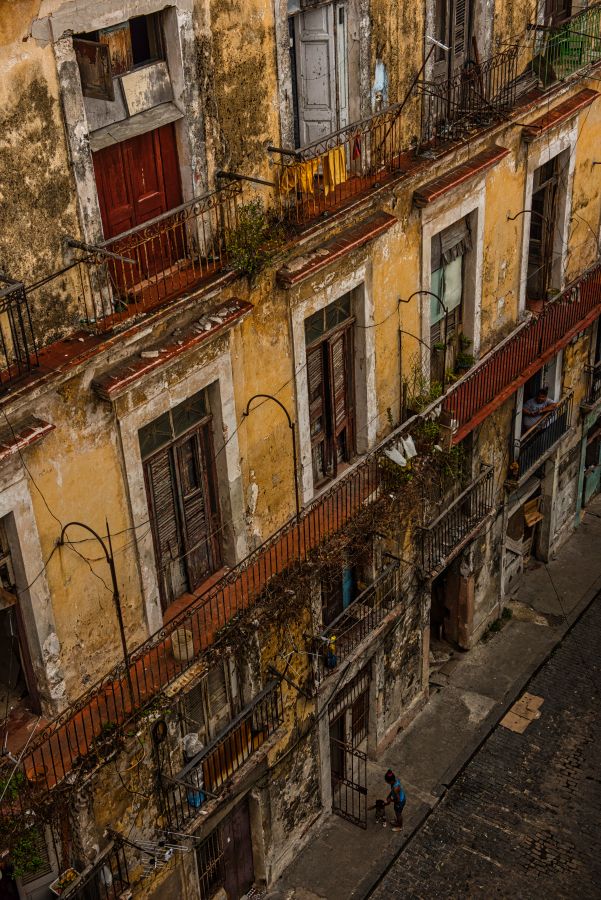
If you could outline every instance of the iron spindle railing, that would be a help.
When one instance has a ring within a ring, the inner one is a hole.
[[[488,353],[459,381],[450,388],[444,399],[444,408],[456,422],[460,437],[467,432],[473,423],[480,420],[484,411],[490,411],[490,406],[508,397],[576,334],[593,321],[601,311],[601,264],[597,263],[562,293],[546,303],[542,313],[519,326],[512,334]]]
[[[494,508],[494,472],[492,466],[487,466],[482,472],[450,505],[447,509],[422,531],[422,564],[424,571],[431,576],[442,569],[447,559],[484,520]]]
[[[119,900],[126,896],[130,884],[127,860],[123,843],[116,840],[101,852],[94,862],[83,871],[76,880],[63,890],[60,896],[66,900],[112,900]]]
[[[198,197],[155,218],[99,244],[97,254],[92,248],[87,259],[88,283],[84,287],[87,319],[103,331],[194,289],[205,279],[225,269],[228,263],[227,237],[237,225],[241,186],[235,183]]]
[[[518,478],[522,477],[533,468],[542,457],[553,448],[570,427],[573,394],[571,393],[561,399],[556,407],[548,413],[534,426],[514,442],[513,455],[513,461],[518,463]]]
[[[227,727],[222,733],[198,754],[174,777],[162,775],[164,804],[171,827],[178,829],[184,827],[189,820],[197,816],[205,801],[219,795],[233,776],[264,743],[283,722],[284,714],[281,681],[274,681],[265,687],[260,693]]]
[[[583,405],[592,406],[598,402],[601,398],[601,360],[594,365],[586,367],[586,372],[588,379],[588,391]]]
[[[39,365],[37,350],[30,310],[24,284],[0,274],[0,391],[27,375]]]
[[[400,601],[399,574],[399,562],[395,561],[388,564],[370,585],[361,592],[328,626],[319,637],[323,645],[320,658],[323,670],[327,673],[333,671],[337,665],[351,654],[374,630]]]
[[[546,85],[558,80],[562,80],[588,66],[601,61],[601,3],[596,2],[555,26],[535,26],[535,32],[542,32],[542,37],[537,33],[533,55],[533,68]]]
[[[441,77],[421,84],[422,98],[421,149],[427,149],[452,141],[462,140],[476,128],[484,127],[506,117],[517,102],[518,46],[513,46],[479,63],[470,61],[451,77]]]

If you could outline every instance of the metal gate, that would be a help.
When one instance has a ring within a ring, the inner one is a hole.
[[[333,812],[364,829],[367,829],[367,754],[336,738],[330,737],[331,778],[332,782],[332,808]]]

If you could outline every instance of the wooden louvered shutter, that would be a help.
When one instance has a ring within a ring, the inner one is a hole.
[[[184,705],[187,724],[191,731],[196,731],[203,744],[207,743],[209,738],[205,708],[206,679],[204,677],[200,682],[184,695]]]
[[[451,41],[452,53],[452,66],[454,73],[462,68],[470,54],[469,52],[470,0],[455,0],[453,9]]]
[[[545,7],[545,24],[550,25],[556,25],[561,23],[571,16],[572,12],[572,0],[546,0]]]
[[[435,0],[434,17],[434,33],[437,41],[445,45],[449,46],[449,30],[450,4],[451,0]],[[433,51],[433,76],[436,78],[448,77],[450,52],[442,49],[442,47],[434,46]]]
[[[186,570],[190,589],[196,587],[213,570],[210,543],[210,521],[206,493],[205,475],[203,468],[199,436],[198,432],[188,436],[176,446],[180,499],[182,509],[183,531]]]
[[[323,344],[312,350],[307,352],[307,370],[309,401],[310,430],[314,479],[316,483],[321,482],[328,474],[330,466],[330,456],[326,423],[326,415]]]
[[[185,582],[182,578],[182,562],[181,558],[183,550],[177,512],[177,499],[171,450],[167,448],[154,455],[145,465],[147,486],[150,507],[162,602],[164,607],[185,590]]]
[[[349,372],[351,331],[348,329],[328,340],[330,379],[331,428],[333,433],[335,449],[335,458],[337,462],[348,461],[351,453],[352,431],[352,408],[351,389]]]
[[[214,737],[227,726],[231,718],[226,676],[224,663],[221,662],[211,668],[207,675],[208,702],[209,706],[211,737]]]

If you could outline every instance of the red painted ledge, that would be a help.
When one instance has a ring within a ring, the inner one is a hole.
[[[530,143],[553,128],[563,123],[578,112],[593,103],[595,99],[599,96],[599,92],[591,89],[583,89],[529,124],[522,129],[522,140],[526,143]]]
[[[429,182],[414,192],[413,201],[418,208],[423,208],[437,200],[456,187],[461,185],[471,178],[484,172],[504,158],[511,152],[507,149],[496,144],[468,160],[463,164],[452,169],[448,172]]]
[[[254,308],[251,303],[235,298],[221,304],[206,312],[183,331],[171,335],[162,342],[142,349],[134,356],[93,380],[92,385],[97,394],[105,400],[112,401],[122,394],[141,378],[155,370],[174,358],[205,342],[243,318]]]
[[[385,232],[398,222],[396,217],[384,212],[379,212],[365,219],[361,222],[341,232],[336,236],[303,255],[292,260],[277,271],[277,280],[279,285],[284,288],[288,288],[304,280],[350,252],[364,245]]]
[[[18,424],[14,425],[12,429],[8,428],[3,428],[0,432],[0,462],[11,456],[19,452],[26,447],[35,443],[55,428],[53,424],[49,423],[34,416],[29,416]]]

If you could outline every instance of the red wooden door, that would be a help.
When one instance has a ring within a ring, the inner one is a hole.
[[[109,239],[149,220],[181,204],[182,200],[174,126],[170,124],[103,149],[93,154],[95,173],[105,240]]]
[[[104,149],[94,154],[94,166],[105,239],[109,239],[144,224],[181,204],[182,199],[176,143],[173,123]],[[136,291],[136,286],[145,283],[159,272],[166,271],[185,254],[185,235],[181,225],[169,217],[146,230],[140,230],[112,244],[112,250],[134,260],[134,263],[109,262],[109,269],[112,282],[123,298]],[[160,299],[160,294],[149,296],[150,300]]]

